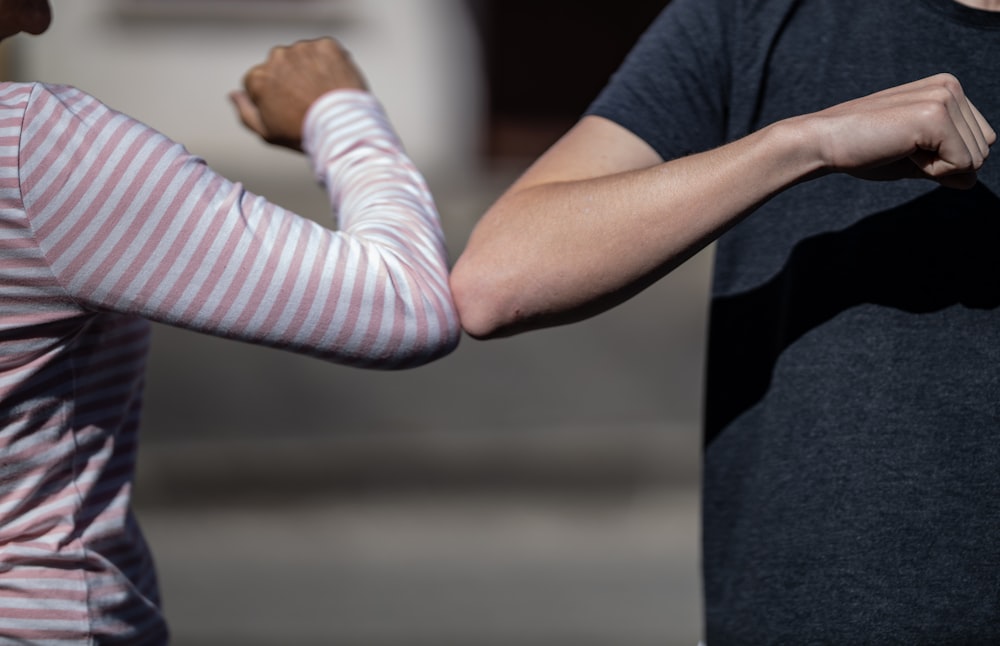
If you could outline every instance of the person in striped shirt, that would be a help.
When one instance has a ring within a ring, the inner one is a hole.
[[[0,638],[21,643],[159,644],[168,641],[152,562],[130,506],[150,320],[356,366],[391,369],[416,366],[447,354],[457,345],[460,330],[448,287],[446,251],[436,209],[423,179],[407,158],[384,113],[346,52],[332,39],[320,39],[273,50],[269,60],[247,73],[244,90],[233,97],[240,119],[268,142],[306,151],[340,225],[333,231],[281,208],[221,176],[169,138],[72,87],[30,83],[0,83],[0,551]],[[0,0],[0,37],[45,31],[51,18],[47,0]]]

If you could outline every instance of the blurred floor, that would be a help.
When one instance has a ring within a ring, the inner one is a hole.
[[[431,496],[319,501],[284,507],[246,507],[152,510],[141,514],[161,572],[161,581],[176,646],[293,644],[331,644],[357,646],[694,646],[700,635],[697,564],[697,495],[693,489],[650,490],[622,498],[583,497]]]

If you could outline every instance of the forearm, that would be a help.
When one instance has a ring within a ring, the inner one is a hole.
[[[307,316],[322,326],[306,340],[304,350],[357,365],[387,367],[411,366],[439,357],[455,347],[461,330],[448,287],[448,261],[438,214],[425,182],[406,154],[379,102],[367,90],[367,83],[347,52],[334,39],[322,38],[271,49],[266,61],[250,69],[244,79],[244,90],[230,94],[242,122],[266,141],[308,153],[317,179],[326,187],[340,230],[334,234],[325,230],[314,232],[320,252],[318,270],[307,282],[304,298],[308,300],[315,289],[326,290],[321,299],[327,308],[317,317]],[[317,305],[309,312],[321,312]]]
[[[584,318],[626,299],[687,259],[767,198],[821,168],[815,150],[804,145],[800,125],[778,124],[718,149],[668,162],[612,174],[575,179],[534,182],[536,176],[550,177],[543,157],[540,171],[530,171],[499,200],[478,225],[452,274],[452,286],[465,330],[477,337],[497,336]]]
[[[448,260],[438,212],[425,181],[406,154],[377,99],[363,91],[338,91],[317,101],[306,120],[304,146],[312,158],[317,177],[325,185],[349,254],[360,264],[354,297],[358,309],[373,309],[372,318],[390,317],[376,332],[386,339],[374,345],[399,353],[408,345],[417,350],[409,363],[426,361],[451,351],[459,339],[460,327],[448,286]]]

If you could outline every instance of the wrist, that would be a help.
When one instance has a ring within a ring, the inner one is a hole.
[[[769,152],[773,159],[779,159],[788,183],[792,184],[830,172],[834,169],[825,141],[826,137],[818,120],[808,114],[779,121],[764,128],[761,133],[765,135]]]
[[[304,118],[302,148],[311,161],[316,179],[325,183],[328,164],[355,147],[361,139],[377,133],[385,140],[395,144],[397,140],[380,103],[376,97],[367,91],[348,89],[337,89],[322,95],[309,108]]]
[[[328,134],[324,131],[332,125],[331,120],[323,117],[333,112],[348,110],[360,110],[367,113],[381,112],[382,108],[376,97],[367,91],[350,88],[338,88],[324,93],[314,100],[307,110],[303,119],[302,131],[303,135],[303,150],[312,157],[319,143]]]

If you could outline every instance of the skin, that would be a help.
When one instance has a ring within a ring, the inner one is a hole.
[[[953,188],[971,188],[997,134],[968,99],[956,77],[942,74],[851,101],[825,110],[784,120],[720,148],[665,163],[644,141],[610,121],[594,116],[585,117],[545,154],[488,210],[473,232],[452,273],[451,285],[464,329],[473,337],[490,338],[582,319],[609,308],[635,294],[677,266],[775,194],[795,184],[827,173],[840,172],[876,179],[922,177]]]
[[[955,0],[959,3],[970,7],[990,11],[1000,11],[1000,0]]]
[[[0,0],[0,40],[4,39],[22,32],[37,35],[45,32],[51,23],[52,15],[48,0]]]
[[[367,83],[347,52],[337,41],[329,38],[321,38],[273,48],[266,61],[250,69],[244,77],[244,90],[229,94],[243,124],[267,142],[295,150],[301,150],[302,126],[309,107],[324,93],[340,89],[367,90]]]

